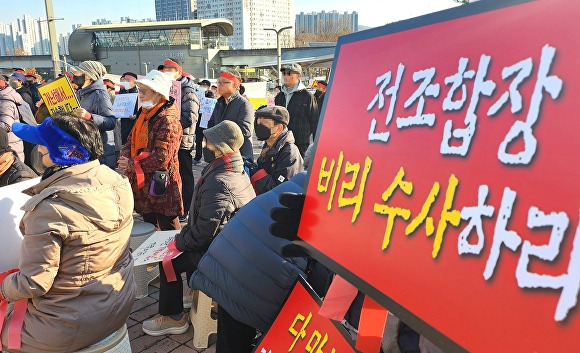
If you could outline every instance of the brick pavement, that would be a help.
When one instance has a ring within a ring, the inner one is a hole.
[[[157,314],[159,290],[159,280],[158,278],[149,284],[149,295],[140,299],[136,299],[129,317],[127,321],[127,325],[132,349],[132,353],[169,353],[194,352],[215,353],[215,335],[210,335],[210,341],[211,345],[205,349],[195,348],[192,343],[193,335],[193,328],[191,325],[186,333],[179,335],[150,336],[145,334],[142,330],[141,323]]]

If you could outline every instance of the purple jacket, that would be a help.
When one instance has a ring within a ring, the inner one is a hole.
[[[0,128],[2,128],[8,132],[8,141],[11,148],[18,156],[22,162],[24,159],[24,149],[22,140],[13,133],[11,127],[13,122],[19,122],[19,114],[17,106],[23,104],[24,102],[19,94],[11,87],[8,86],[0,91]]]

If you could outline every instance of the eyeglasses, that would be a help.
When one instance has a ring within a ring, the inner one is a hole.
[[[231,84],[233,82],[229,81],[224,81],[218,80],[217,83],[219,85]]]
[[[283,71],[283,75],[286,76],[290,76],[294,73],[291,71]]]

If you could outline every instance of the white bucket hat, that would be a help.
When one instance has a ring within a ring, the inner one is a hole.
[[[169,95],[170,89],[172,85],[172,81],[169,76],[159,71],[155,70],[151,70],[146,76],[135,81],[149,87],[154,91],[164,96],[169,101]]]

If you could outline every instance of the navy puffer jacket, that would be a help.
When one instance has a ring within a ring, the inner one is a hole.
[[[116,148],[114,138],[114,129],[116,126],[116,118],[114,115],[110,98],[102,79],[99,79],[88,86],[76,92],[79,98],[80,106],[92,114],[92,119],[99,129],[103,143],[104,151],[104,155],[98,160],[102,163],[114,169],[116,163]]]
[[[257,197],[237,212],[213,241],[190,280],[190,288],[201,290],[216,301],[235,319],[265,332],[274,321],[299,275],[306,277],[304,273],[308,261],[304,258],[285,258],[281,255],[283,246],[291,244],[290,241],[272,236],[269,232],[269,227],[272,221],[269,215],[271,208],[281,206],[278,200],[279,194],[286,192],[302,192],[307,172],[301,172],[288,181]]]

